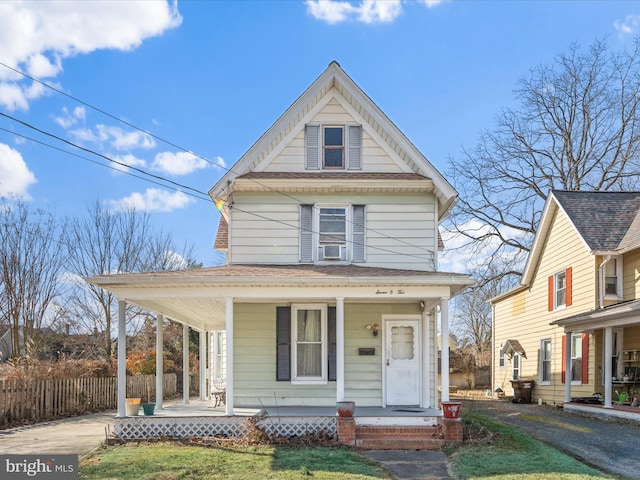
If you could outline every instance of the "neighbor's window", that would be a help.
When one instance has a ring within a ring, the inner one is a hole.
[[[344,131],[344,127],[336,126],[327,126],[323,128],[323,168],[329,168],[342,169],[346,166],[344,161],[345,157]]]
[[[292,380],[300,382],[319,382],[323,383],[327,381],[326,363],[322,360],[327,357],[326,331],[327,327],[327,310],[325,305],[298,305],[293,307],[292,330],[292,337],[294,341],[292,347],[293,358],[292,365]]]
[[[605,266],[605,295],[617,296],[617,282],[618,284],[617,275],[617,259],[611,259]]]
[[[564,271],[555,275],[555,307],[566,306],[566,272]]]
[[[512,379],[514,380],[518,380],[520,379],[521,369],[521,358],[520,354],[516,353],[514,353],[512,357]]]
[[[499,356],[499,367],[505,367],[505,354],[503,350],[502,351],[502,346],[500,347]]]
[[[551,339],[546,339],[541,341],[541,357],[540,380],[541,383],[551,383]]]
[[[571,382],[582,382],[582,334],[573,334],[571,340]]]

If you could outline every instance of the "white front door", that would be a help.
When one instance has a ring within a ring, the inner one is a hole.
[[[419,320],[406,319],[408,320],[389,320],[385,321],[386,389],[386,405],[420,405],[421,377],[420,324]]]

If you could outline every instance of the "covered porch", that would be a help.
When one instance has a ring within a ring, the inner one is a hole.
[[[245,417],[266,410],[269,419],[291,417],[296,411],[305,417],[330,418],[335,424],[335,403],[344,400],[356,400],[357,418],[406,418],[407,414],[420,413],[419,417],[435,419],[441,415],[438,394],[441,389],[443,401],[449,400],[448,344],[442,354],[442,378],[438,385],[437,366],[437,333],[448,337],[448,300],[473,282],[468,276],[448,273],[398,270],[367,267],[297,265],[293,266],[237,265],[173,272],[95,276],[87,281],[116,293],[119,300],[118,351],[118,410],[119,425],[142,423],[162,423],[163,419],[198,418],[230,417],[240,417],[235,422],[241,423]],[[207,386],[220,379],[206,377],[204,368],[200,369],[200,397],[196,403],[185,394],[181,408],[164,406],[161,385],[156,385],[156,413],[153,418],[127,418],[124,382],[126,359],[126,324],[125,311],[128,302],[157,314],[156,372],[162,372],[163,318],[183,324],[185,343],[190,328],[200,332],[200,364],[206,364],[209,372],[223,372],[226,402],[222,408],[214,408],[214,396]],[[274,313],[278,304],[294,309],[296,305],[334,311],[335,338],[324,337],[322,347],[331,359],[325,376],[313,382],[280,381],[275,370],[277,345]],[[415,358],[416,380],[407,387],[411,396],[390,398],[390,382],[396,381],[390,373],[396,360],[404,360],[407,351]],[[411,331],[411,346],[396,355],[391,340],[396,325],[405,325],[399,331]],[[224,332],[225,342],[221,356],[211,355],[205,348],[210,332]]]
[[[572,381],[565,381],[565,410],[589,414],[607,419],[616,418],[640,422],[640,324],[640,299],[613,304],[594,311],[565,318],[552,323],[563,328],[566,336],[564,348],[566,352],[564,369],[567,373],[568,379],[573,367],[572,360],[573,336],[586,333],[593,337],[593,352],[589,357],[589,363],[593,362],[594,382],[594,401],[587,397],[577,397],[572,394]]]

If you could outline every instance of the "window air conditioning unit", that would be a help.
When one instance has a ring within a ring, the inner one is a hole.
[[[337,260],[341,259],[341,245],[322,245],[323,257],[324,260]]]

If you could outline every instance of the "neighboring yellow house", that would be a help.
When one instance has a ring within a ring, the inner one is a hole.
[[[566,409],[583,409],[601,395],[603,407],[597,409],[610,415],[614,410],[636,412],[631,406],[640,386],[640,267],[640,192],[587,192],[551,191],[548,197],[520,285],[508,292],[492,299],[493,315],[493,389],[502,388],[508,395],[512,393],[511,379],[534,380],[533,400],[551,404],[564,404]],[[626,402],[620,402],[619,393],[629,394]],[[627,404],[630,408],[617,408]]]

